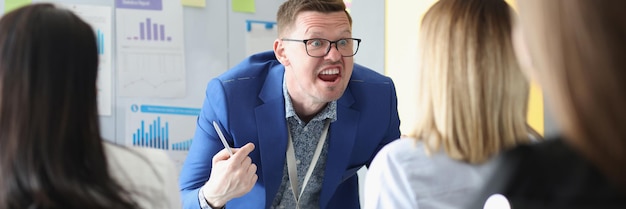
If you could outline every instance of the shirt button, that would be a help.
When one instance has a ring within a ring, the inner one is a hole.
[[[303,130],[303,131],[307,132],[305,131],[308,131],[308,127],[304,127]]]
[[[278,207],[282,209],[286,207],[284,205],[281,205]]]
[[[302,162],[300,160],[296,160],[296,164],[300,164]]]

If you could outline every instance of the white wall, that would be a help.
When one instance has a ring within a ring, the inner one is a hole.
[[[395,82],[398,99],[398,107],[401,123],[400,129],[402,134],[406,134],[412,131],[415,124],[414,116],[416,112],[414,108],[416,105],[416,96],[412,94],[417,87],[416,81],[417,79],[418,61],[418,33],[422,16],[436,0],[413,0],[409,1],[399,0],[387,0],[385,24],[386,24],[385,38],[385,63],[386,75],[390,76]]]

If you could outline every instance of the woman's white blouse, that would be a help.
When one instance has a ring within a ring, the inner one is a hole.
[[[168,155],[162,150],[132,147],[123,147],[104,142],[105,151],[111,175],[127,190],[131,193],[131,197],[142,209],[178,209],[182,207],[180,199],[177,178],[178,172]]]
[[[365,181],[364,204],[365,209],[379,208],[384,209],[402,209],[409,208],[432,209],[463,208],[472,203],[479,194],[485,182],[493,173],[495,164],[499,157],[493,158],[485,163],[479,165],[475,165],[451,159],[442,151],[436,152],[428,156],[422,142],[411,138],[403,138],[386,145],[376,156],[368,170]]]

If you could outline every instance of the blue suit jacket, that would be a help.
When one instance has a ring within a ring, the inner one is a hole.
[[[250,192],[227,203],[227,208],[270,208],[282,180],[288,136],[285,114],[285,103],[282,89],[284,68],[276,59],[272,51],[268,51],[250,57],[222,75],[210,81],[207,87],[205,100],[198,120],[195,136],[180,177],[180,184],[184,208],[199,208],[198,193],[199,189],[209,179],[212,166],[212,157],[223,148],[211,121],[218,121],[229,144],[233,147],[240,147],[249,142],[255,143],[256,149],[249,155],[258,168],[258,181]],[[355,64],[351,79],[344,94],[337,102],[337,120],[330,125],[327,161],[320,199],[320,208],[340,208],[345,209],[360,208],[357,171],[364,165],[369,165],[376,153],[386,144],[400,137],[396,92],[392,80],[360,65]]]

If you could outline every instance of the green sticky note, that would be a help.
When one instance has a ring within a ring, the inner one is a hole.
[[[255,0],[232,0],[232,7],[233,11],[238,12],[254,13],[255,11]]]
[[[30,4],[33,1],[31,0],[5,0],[4,11],[6,13],[11,11],[22,6]]]

